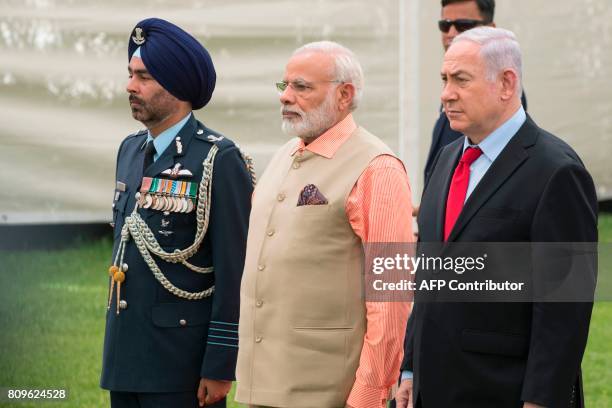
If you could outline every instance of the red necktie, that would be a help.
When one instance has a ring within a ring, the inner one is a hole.
[[[470,165],[483,153],[477,146],[476,148],[468,147],[464,152],[454,172],[451,182],[446,205],[446,209],[444,231],[444,241],[447,241],[449,235],[456,222],[463,207],[466,197],[469,182],[470,170]]]

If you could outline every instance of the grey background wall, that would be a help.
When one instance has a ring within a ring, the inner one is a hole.
[[[286,60],[296,46],[319,39],[332,39],[353,48],[363,63],[366,79],[365,100],[356,115],[358,121],[385,140],[395,150],[398,146],[398,63],[399,1],[393,0],[366,1],[362,0],[268,1],[238,0],[143,0],[139,2],[78,0],[0,0],[0,223],[31,223],[55,221],[104,221],[110,217],[116,149],[124,136],[142,127],[130,117],[124,86],[127,78],[127,39],[133,25],[144,17],[157,16],[171,20],[195,34],[211,51],[218,73],[217,88],[210,106],[196,113],[199,119],[237,141],[254,156],[260,173],[272,153],[286,139],[279,129],[278,97],[272,84],[281,78]],[[529,111],[540,125],[563,137],[578,150],[595,176],[601,198],[612,198],[612,174],[607,163],[612,150],[612,8],[608,0],[566,0],[558,3],[541,0],[498,1],[497,24],[516,31],[525,54],[525,86],[529,100]],[[440,14],[438,0],[419,0],[419,54],[409,57],[418,59],[419,87],[419,144],[412,147],[418,150],[422,168],[439,103],[441,47],[435,22]],[[409,177],[421,178],[420,172]]]

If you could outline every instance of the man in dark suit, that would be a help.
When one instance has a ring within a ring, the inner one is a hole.
[[[166,21],[154,18],[140,21],[133,30],[129,42],[129,79],[127,87],[133,117],[148,128],[126,138],[119,148],[116,172],[116,188],[113,205],[114,240],[103,356],[101,387],[110,390],[111,407],[119,408],[190,407],[226,407],[225,398],[234,380],[238,339],[239,290],[244,261],[252,184],[250,160],[230,140],[206,127],[194,117],[192,110],[204,107],[212,97],[216,76],[210,55],[198,41],[180,28]]]
[[[441,98],[452,128],[465,136],[443,148],[432,166],[432,173],[425,187],[418,222],[421,242],[459,243],[514,242],[597,242],[597,201],[593,182],[577,154],[564,142],[539,127],[525,113],[521,105],[521,52],[514,34],[505,30],[489,27],[479,27],[457,36],[445,56],[441,73],[444,86]],[[592,303],[586,302],[475,303],[419,302],[417,297],[407,328],[402,379],[397,399],[399,408],[418,406],[428,408],[494,407],[498,408],[543,407],[571,407],[581,405],[580,365],[587,339]],[[584,270],[584,280],[592,279],[592,271]]]
[[[495,7],[495,0],[442,0],[441,18],[438,22],[443,48],[446,51],[455,37],[466,30],[482,25],[495,27],[494,17]],[[431,143],[424,170],[424,180],[427,181],[433,167],[434,160],[441,149],[445,146],[462,137],[462,133],[454,130],[450,126],[449,121],[444,111],[441,107],[439,116],[433,128]],[[527,111],[527,103],[524,93],[521,97],[523,108]]]

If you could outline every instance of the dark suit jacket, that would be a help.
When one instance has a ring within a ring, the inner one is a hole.
[[[462,133],[455,131],[450,127],[450,123],[444,111],[440,108],[440,114],[434,126],[432,134],[432,139],[424,171],[424,179],[426,183],[433,168],[433,164],[436,157],[443,147],[462,137]],[[524,92],[521,97],[521,101],[524,109],[527,111],[527,100]]]
[[[579,392],[579,369],[587,339],[592,303],[465,303],[421,302],[417,300],[408,324],[403,369],[414,371],[414,395],[420,397],[425,408],[468,407],[520,408],[523,400],[552,408],[570,406],[571,392]],[[597,201],[593,182],[578,156],[566,143],[540,128],[529,118],[496,159],[468,199],[449,237],[449,242],[597,242]],[[443,148],[439,154],[423,194],[418,221],[420,242],[442,242],[446,200],[452,175],[460,157],[464,141],[460,139]]]
[[[125,262],[129,267],[120,297],[127,301],[128,307],[116,316],[114,299],[107,317],[104,344],[101,387],[114,391],[143,392],[179,392],[196,390],[201,377],[212,379],[233,380],[237,355],[239,304],[239,290],[244,261],[252,188],[250,176],[237,147],[230,140],[207,128],[192,116],[179,133],[183,148],[180,154],[174,141],[145,172],[145,176],[167,178],[159,173],[180,163],[194,174],[188,181],[199,183],[203,172],[203,162],[213,144],[220,147],[214,163],[210,219],[208,229],[200,249],[187,261],[200,267],[214,266],[214,272],[207,274],[196,273],[179,263],[167,263],[154,256],[155,261],[168,279],[177,287],[191,292],[202,291],[215,284],[215,291],[212,296],[198,300],[187,300],[173,295],[157,281],[136,247],[132,238],[128,243],[125,253]],[[135,208],[135,195],[141,184],[146,132],[141,132],[125,139],[119,149],[116,174],[117,180],[126,184],[126,191],[118,191],[114,205],[113,218],[115,225],[113,258],[117,249],[124,220]],[[139,212],[164,250],[170,252],[177,248],[184,249],[193,243],[196,231],[196,212],[165,214],[161,211],[141,208]],[[159,231],[171,231],[164,235]]]

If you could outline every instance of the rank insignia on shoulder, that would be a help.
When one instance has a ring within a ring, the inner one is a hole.
[[[224,137],[222,136],[217,137],[211,134],[207,136],[207,139],[212,142],[218,142],[224,139]]]

